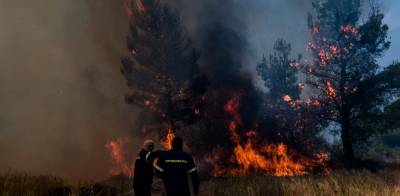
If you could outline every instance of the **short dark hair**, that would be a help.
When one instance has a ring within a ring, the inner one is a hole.
[[[174,137],[172,141],[172,148],[175,149],[180,149],[180,151],[183,147],[183,139],[180,137]]]

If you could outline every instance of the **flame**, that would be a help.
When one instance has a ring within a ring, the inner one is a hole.
[[[333,45],[329,46],[329,47],[332,54],[337,55],[339,53],[339,49],[336,45]]]
[[[314,36],[314,41],[307,44],[307,50],[311,50],[317,53],[318,59],[318,64],[321,66],[329,65],[333,63],[337,60],[342,61],[346,54],[347,54],[353,49],[354,45],[354,41],[361,41],[361,35],[358,30],[356,26],[352,24],[346,24],[341,26],[339,30],[342,34],[348,41],[345,45],[339,45],[336,43],[332,43],[332,40],[327,38],[323,36],[319,30],[317,25],[313,24],[311,28],[311,32]]]
[[[356,27],[352,24],[344,24],[346,25],[342,25],[340,29],[344,34],[346,39],[354,38],[358,41],[360,41],[361,37],[361,36],[358,31],[357,27]]]
[[[320,106],[321,105],[318,99],[311,99],[309,98],[304,101],[307,106]]]
[[[142,2],[142,0],[135,0],[135,5],[137,10],[142,13],[145,12],[145,8]]]
[[[162,145],[167,149],[169,150],[172,149],[172,141],[175,136],[175,134],[172,128],[169,126],[167,130],[167,134],[164,141],[162,141]]]
[[[245,175],[251,172],[260,172],[276,176],[283,176],[306,175],[306,165],[302,163],[293,161],[287,151],[287,146],[281,143],[279,144],[267,144],[260,147],[258,151],[257,148],[253,142],[250,139],[246,144],[242,145],[237,145],[234,150],[234,160],[240,167],[229,169],[227,172],[231,175]]]
[[[328,81],[326,85],[327,95],[328,93],[329,97],[334,98],[338,95],[337,94],[336,90],[332,84],[332,83]]]
[[[145,8],[141,0],[123,0],[124,5],[126,12],[128,16],[132,16],[133,14],[133,10],[136,10],[141,13],[145,12]]]
[[[293,68],[299,68],[300,67],[300,63],[294,62],[295,63],[290,63],[289,66]]]
[[[290,96],[288,95],[286,95],[282,97],[283,101],[289,104],[291,107],[296,108],[300,107],[303,102],[303,101],[299,99],[295,100]],[[299,87],[301,87],[300,85]]]
[[[106,149],[109,150],[112,161],[113,167],[109,170],[109,174],[114,176],[115,175],[126,174],[124,175],[132,176],[133,166],[133,164],[129,165],[125,157],[125,153],[123,149],[123,148],[125,141],[120,138],[116,138],[118,139],[113,139],[108,141],[105,145]]]
[[[274,144],[270,144],[263,142],[260,144],[255,141],[257,134],[256,130],[250,130],[243,134],[248,138],[244,141],[237,129],[241,126],[241,120],[238,111],[241,93],[235,95],[225,104],[224,109],[232,118],[232,119],[228,126],[231,139],[234,145],[233,153],[228,160],[231,166],[225,167],[215,163],[221,158],[224,152],[220,150],[215,152],[212,154],[205,157],[206,161],[213,164],[214,168],[212,172],[213,176],[231,175],[235,176],[240,175],[245,175],[254,172],[277,176],[293,176],[306,175],[311,169],[317,165],[323,165],[330,157],[326,154],[320,154],[316,155],[317,160],[312,160],[288,150],[288,146],[282,143]],[[284,100],[293,101],[289,95],[283,97]]]
[[[132,11],[133,6],[132,8],[132,0],[123,0],[124,5],[126,12],[126,13],[128,16],[132,16],[133,12]]]
[[[283,95],[283,100],[286,102],[291,102],[293,100],[289,95],[285,95],[284,97]]]
[[[160,116],[165,117],[165,113],[161,110],[158,108],[159,100],[160,99],[156,98],[152,100],[148,99],[147,99],[143,101],[143,105],[151,111],[159,114]]]
[[[150,107],[152,104],[153,103],[149,100],[145,100],[144,103],[144,104],[146,107]]]

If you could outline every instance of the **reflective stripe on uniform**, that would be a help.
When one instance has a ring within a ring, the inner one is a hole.
[[[145,160],[148,161],[148,157],[150,156],[151,152],[148,152],[146,155]]]
[[[164,172],[164,169],[163,169],[157,165],[155,165],[155,169],[161,172]]]
[[[176,163],[185,164],[188,162],[185,160],[165,160],[165,163]]]
[[[188,173],[192,173],[192,172],[196,171],[196,168],[194,167],[188,171]]]

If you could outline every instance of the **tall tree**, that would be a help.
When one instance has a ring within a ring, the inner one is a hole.
[[[355,124],[362,116],[363,110],[370,110],[383,94],[388,93],[393,86],[389,86],[372,85],[365,89],[364,84],[369,82],[373,84],[377,84],[376,78],[379,73],[377,60],[389,47],[391,43],[387,40],[388,26],[383,21],[384,16],[377,7],[371,6],[370,13],[367,20],[361,20],[361,14],[362,6],[360,0],[327,0],[322,2],[318,1],[313,3],[314,14],[310,14],[309,21],[309,26],[312,33],[312,39],[309,44],[309,48],[313,55],[313,61],[306,66],[306,71],[308,75],[308,82],[315,90],[318,94],[314,98],[318,100],[324,112],[320,113],[319,117],[326,120],[338,123],[341,127],[341,138],[344,157],[348,160],[354,160],[354,153],[353,146],[355,142],[362,139],[356,135],[357,129]],[[382,85],[385,81],[387,78],[380,81]],[[371,130],[364,129],[363,131],[367,132]]]
[[[207,85],[206,80],[202,77],[198,77],[198,64],[197,66],[198,55],[184,29],[181,24],[179,15],[165,4],[157,0],[132,0],[131,7],[130,33],[128,37],[128,48],[132,54],[131,58],[127,57],[122,60],[122,71],[132,92],[126,98],[127,102],[136,105],[147,108],[154,112],[163,124],[174,130],[184,126],[191,122],[198,116],[203,94]]]
[[[288,95],[293,99],[299,99],[301,91],[301,86],[299,86],[297,81],[298,69],[299,64],[300,56],[296,59],[290,57],[291,53],[291,44],[282,39],[278,39],[274,44],[273,53],[269,55],[269,59],[268,62],[265,56],[264,56],[261,62],[257,66],[257,70],[258,74],[264,82],[264,86],[269,89],[269,95],[270,99],[275,100],[281,100],[284,96]]]
[[[304,84],[298,81],[299,74],[301,55],[296,58],[291,57],[291,44],[282,39],[277,39],[273,46],[273,50],[268,59],[264,56],[261,62],[257,66],[257,70],[258,74],[264,82],[264,86],[269,90],[265,97],[264,117],[262,125],[264,125],[263,129],[267,129],[268,137],[271,138],[271,133],[275,133],[277,140],[283,140],[297,149],[305,153],[309,153],[319,149],[315,146],[321,147],[321,141],[317,138],[320,128],[316,120],[311,117],[308,111],[309,107],[300,101],[300,97]]]
[[[360,100],[355,107],[357,108],[358,118],[354,121],[353,134],[357,138],[366,139],[372,134],[378,134],[398,128],[400,125],[398,121],[400,114],[400,101],[399,96],[400,78],[398,77],[400,74],[400,64],[392,64],[374,76],[361,82],[359,86],[359,92],[354,98]]]

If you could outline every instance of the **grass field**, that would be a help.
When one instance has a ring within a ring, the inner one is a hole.
[[[281,177],[259,176],[256,175],[243,177],[215,178],[207,180],[203,180],[200,195],[209,196],[238,196],[291,195],[329,195],[369,195],[396,196],[400,195],[400,169],[387,169],[374,173],[363,171],[337,171],[329,175],[323,176]],[[0,176],[0,195],[4,196],[25,195],[33,196],[40,195],[105,195],[133,195],[130,185],[130,179],[122,176],[116,176],[101,182],[91,182],[71,184],[67,184],[63,180],[56,177],[48,176],[33,176],[21,173],[8,173]],[[157,181],[155,187],[159,190],[155,190],[154,195],[161,195],[160,181]]]

